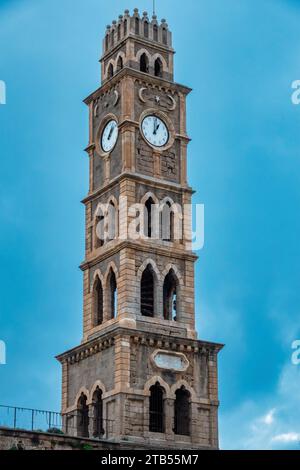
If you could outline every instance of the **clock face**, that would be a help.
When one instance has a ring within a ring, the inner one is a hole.
[[[162,147],[166,145],[169,139],[169,132],[167,127],[165,123],[158,117],[154,115],[149,116],[145,117],[142,123],[142,131],[145,138],[150,144],[156,147]]]
[[[116,143],[118,136],[118,125],[116,121],[114,120],[110,120],[106,125],[103,131],[101,139],[101,145],[104,152],[108,152],[112,150],[114,147]]]

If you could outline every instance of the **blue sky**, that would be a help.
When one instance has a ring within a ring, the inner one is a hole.
[[[189,181],[197,191],[194,202],[205,203],[205,247],[199,254],[196,283],[197,324],[200,338],[227,343],[220,356],[220,435],[222,448],[298,449],[300,440],[300,419],[299,368],[291,364],[291,342],[300,338],[299,286],[300,120],[300,107],[291,104],[291,82],[300,78],[300,0],[159,0],[157,9],[159,17],[166,17],[174,36],[176,81],[194,88],[188,104],[188,127],[192,142],[189,149]],[[0,108],[0,337],[7,345],[7,366],[0,366],[0,403],[56,410],[60,409],[60,365],[54,360],[55,355],[79,343],[81,336],[82,299],[82,277],[78,267],[84,256],[84,211],[79,201],[86,195],[88,182],[88,160],[83,150],[88,140],[88,112],[81,100],[99,86],[100,70],[98,62],[105,26],[127,8],[151,11],[151,1],[55,0],[0,0],[0,78],[7,84],[7,104]]]

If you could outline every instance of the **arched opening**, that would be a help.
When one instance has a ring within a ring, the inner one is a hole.
[[[105,433],[103,423],[103,407],[102,390],[100,390],[98,386],[93,396],[93,437],[97,438],[101,438],[104,434]]]
[[[118,41],[120,41],[121,37],[121,24],[119,24],[117,29],[117,33]]]
[[[161,213],[161,236],[163,241],[170,241],[168,242],[174,241],[174,212],[171,204],[168,200],[163,206]]]
[[[146,201],[145,205],[144,218],[144,233],[145,237],[151,238],[154,231],[153,230],[152,224],[153,218],[153,209],[155,204],[152,198],[151,197]]]
[[[125,19],[123,27],[124,27],[124,36],[128,35],[127,34],[127,19]]]
[[[149,418],[149,432],[164,433],[164,390],[158,382],[150,388],[150,395]]]
[[[163,28],[162,33],[162,38],[163,44],[167,45],[167,32],[166,28]]]
[[[155,23],[153,26],[153,37],[154,41],[158,42],[158,27]]]
[[[123,69],[123,60],[121,56],[119,56],[117,63],[117,70],[118,72]]]
[[[117,307],[118,297],[116,277],[114,272],[111,268],[108,278],[108,301],[109,315],[110,319],[113,319],[117,317]]]
[[[113,202],[111,200],[108,206],[108,240],[113,240],[116,238],[117,234],[117,210]]]
[[[95,236],[94,246],[96,249],[103,246],[104,244],[104,235],[105,219],[104,215],[97,215],[95,219],[95,223],[94,238]]]
[[[103,289],[101,281],[97,275],[97,278],[94,285],[94,293],[93,298],[94,296],[94,326],[102,325],[103,321]]]
[[[155,76],[159,77],[163,77],[162,76],[163,67],[162,62],[160,58],[158,58],[155,60],[154,69]]]
[[[145,73],[149,73],[149,61],[148,57],[146,53],[144,53],[141,55],[140,62],[140,71]]]
[[[107,34],[105,38],[105,47],[107,51],[109,47],[109,35]]]
[[[163,288],[163,299],[164,319],[169,320],[178,321],[178,311],[177,286],[178,284],[177,279],[173,270],[170,270],[165,278]]]
[[[115,34],[114,29],[111,33],[111,45],[113,48],[114,44],[114,32]]]
[[[77,409],[77,435],[80,437],[89,437],[89,408],[87,404],[87,397],[82,393],[79,399]]]
[[[114,73],[114,71],[112,63],[111,63],[108,68],[108,74],[107,74],[109,79],[113,77]]]
[[[135,34],[138,35],[139,35],[140,31],[140,22],[139,18],[136,17],[135,20]]]
[[[140,298],[141,306],[141,313],[143,316],[152,317],[154,316],[154,309],[155,287],[154,274],[152,266],[148,265],[144,271],[141,280],[141,300]]]
[[[148,21],[145,21],[144,24],[144,35],[147,39],[149,36],[149,25]]]
[[[191,428],[190,423],[191,419],[190,418],[190,411],[191,407],[190,400],[190,394],[188,390],[187,391],[183,385],[179,390],[176,391],[176,397],[174,407],[174,417],[175,421],[174,426],[174,433],[178,435],[182,435],[189,436],[191,432],[190,429]]]

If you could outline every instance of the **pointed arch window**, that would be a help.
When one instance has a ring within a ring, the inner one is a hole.
[[[167,29],[165,28],[163,28],[162,33],[162,38],[163,44],[167,45]]]
[[[158,58],[155,60],[154,69],[155,76],[159,77],[163,77],[162,76],[163,67],[162,62],[160,58]]]
[[[117,210],[113,201],[110,201],[108,205],[108,240],[113,240],[116,238],[117,234]]]
[[[121,37],[121,24],[119,24],[117,29],[117,33],[118,41],[120,41]]]
[[[105,38],[105,47],[107,51],[109,47],[109,35],[107,34]]]
[[[140,22],[139,18],[135,18],[135,34],[138,35],[139,35],[140,31]]]
[[[144,37],[148,38],[149,36],[149,25],[148,21],[145,21],[144,24]]]
[[[163,288],[163,298],[164,320],[170,320],[177,321],[178,314],[177,309],[178,311],[178,298],[177,300],[178,288],[177,290],[178,283],[177,279],[173,270],[170,270],[165,278]]]
[[[191,427],[191,415],[190,417],[191,411],[190,394],[188,390],[187,391],[184,386],[176,391],[176,397],[174,405],[174,416],[175,420],[174,433],[180,435],[189,436]]]
[[[163,241],[170,241],[168,242],[174,241],[174,212],[171,204],[168,200],[163,206],[161,213],[161,236]]]
[[[116,318],[117,317],[117,313],[118,295],[116,277],[114,272],[111,268],[108,278],[108,301],[109,315],[110,319]]]
[[[114,44],[114,36],[115,32],[116,31],[112,30],[111,35],[111,45],[113,48]]]
[[[154,41],[158,42],[158,27],[155,23],[153,26],[153,37]]]
[[[149,61],[148,57],[146,53],[144,53],[141,55],[140,62],[140,71],[145,73],[149,73]]]
[[[103,401],[102,397],[103,393],[98,386],[93,396],[93,436],[96,438],[101,438],[104,434],[105,433],[103,425]]]
[[[153,217],[153,209],[155,204],[152,198],[151,197],[146,201],[145,205],[144,220],[144,233],[145,237],[151,238],[153,234],[153,229],[152,225]]]
[[[87,404],[87,396],[82,393],[80,397],[78,402],[77,417],[77,435],[80,437],[89,437],[89,408]]]
[[[143,316],[152,317],[154,316],[154,309],[155,287],[154,274],[152,266],[148,265],[144,271],[141,280],[141,300],[140,298],[141,306],[141,313]]]
[[[164,390],[157,381],[155,385],[150,388],[150,395],[149,418],[149,432],[164,433],[164,424],[165,420],[164,411]]]
[[[121,56],[118,58],[117,65],[117,70],[118,72],[123,69],[123,60]]]
[[[108,68],[108,77],[109,79],[113,77],[114,73],[113,65],[111,63]]]
[[[102,324],[103,322],[103,289],[101,281],[97,275],[97,278],[94,285],[94,325],[97,326]]]
[[[127,19],[124,20],[124,26],[123,24],[124,28],[124,36],[128,35],[127,34],[128,25],[127,24]]]

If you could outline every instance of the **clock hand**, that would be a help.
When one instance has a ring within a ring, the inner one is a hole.
[[[108,134],[108,139],[109,141],[111,137],[113,132],[113,124],[110,129],[109,136]]]
[[[157,128],[156,130],[157,117],[156,119],[155,117],[153,121],[154,125],[154,128],[153,135],[156,135]]]

